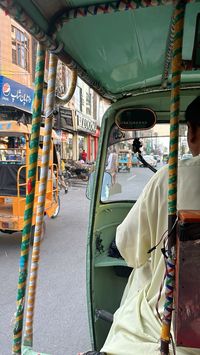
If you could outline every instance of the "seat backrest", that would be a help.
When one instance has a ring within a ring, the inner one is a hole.
[[[17,196],[17,177],[18,171],[22,165],[21,164],[11,163],[6,163],[6,162],[0,164],[0,196]],[[25,183],[26,181],[26,171],[25,167],[21,169],[19,182],[21,183]],[[25,197],[26,193],[26,187],[21,185],[20,190],[20,195]]]

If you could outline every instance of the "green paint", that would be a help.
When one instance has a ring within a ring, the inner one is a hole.
[[[38,143],[38,139],[33,139],[30,143],[30,148],[33,149],[31,148],[37,147]],[[36,132],[34,128],[34,134]]]
[[[34,152],[36,153],[32,153],[32,155],[30,157],[30,164],[35,163],[37,160],[38,152]],[[34,169],[36,169],[35,167]],[[34,147],[35,149],[35,146]]]
[[[185,13],[181,12],[178,14],[177,15],[175,19],[175,23],[176,23],[184,18],[184,14]],[[182,7],[178,5],[177,8],[178,10],[178,7],[180,11],[182,9]],[[182,31],[178,32],[177,33],[177,34],[181,32],[182,33],[184,32]]]
[[[176,194],[177,190],[175,189],[169,189],[168,196],[172,196]],[[174,199],[174,202],[170,201],[168,202],[170,206],[172,203],[176,205],[176,199]]]
[[[174,57],[175,57],[181,54],[182,50],[178,48],[178,49],[175,50],[173,56]],[[181,71],[178,70],[177,72],[176,70],[176,73],[173,73],[171,74],[174,76],[176,76],[176,74],[177,73],[177,75],[179,75]]]
[[[178,137],[173,137],[175,138],[171,138],[170,143],[171,148],[172,146],[178,143]],[[173,156],[174,152],[172,152],[171,151],[170,156]]]
[[[174,83],[173,82],[173,87],[174,89],[179,87],[179,82],[178,81]],[[177,73],[177,75],[178,75],[178,74]]]
[[[177,156],[178,150],[177,148],[175,149],[174,150],[170,152],[169,157],[174,158]],[[173,146],[174,145],[178,143],[178,139],[174,139],[174,144],[172,144],[172,148]],[[177,165],[177,162],[175,162],[174,165]]]
[[[174,97],[174,98],[172,102],[174,103],[172,104],[174,104],[180,101],[180,99],[179,95],[175,96]],[[176,112],[176,110],[172,111],[175,112]],[[178,83],[178,82],[179,81],[175,82]],[[179,74],[180,74],[180,73],[179,72]]]
[[[177,180],[177,178],[175,176],[173,177],[168,180],[169,184],[172,184],[176,182]]]
[[[178,32],[175,36],[175,41],[180,40],[182,36],[183,32],[181,31],[182,32]],[[178,48],[174,51],[173,57],[177,56],[175,55],[180,55],[182,51],[182,49]]]
[[[44,355],[51,355],[49,354],[43,353],[39,352],[39,353],[32,350],[33,349],[29,346],[23,346],[22,349],[22,355],[39,355],[37,354]],[[57,351],[58,352],[59,352],[58,348]]]
[[[168,168],[170,169],[168,170],[172,170],[171,171],[177,168],[177,163],[173,163],[175,164],[170,164]]]
[[[177,130],[178,130],[179,126],[179,124],[177,123],[171,123],[170,128],[170,132]]]
[[[176,118],[179,117],[179,110],[177,109],[178,110],[174,110],[174,111],[170,113],[170,117],[172,118]]]

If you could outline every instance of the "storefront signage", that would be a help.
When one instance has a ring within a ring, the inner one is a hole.
[[[80,130],[91,133],[95,133],[96,131],[97,125],[96,121],[86,116],[79,112],[76,113],[77,119],[77,123],[79,131]]]
[[[32,103],[34,94],[33,90],[6,77],[0,75],[0,104],[15,107],[28,112],[32,112]]]
[[[71,109],[60,106],[59,108],[60,120],[60,128],[66,130],[73,130],[73,120],[72,111]]]

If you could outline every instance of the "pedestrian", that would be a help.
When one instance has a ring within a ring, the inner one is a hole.
[[[84,150],[83,149],[81,156],[82,159],[85,163],[87,159],[87,152]]]
[[[58,176],[59,182],[61,186],[61,188],[62,186],[65,192],[65,195],[68,191],[68,187],[65,182],[65,180],[63,174],[61,162],[61,159],[59,151],[57,151],[58,168]]]
[[[118,155],[115,148],[113,148],[108,157],[108,163],[107,161],[106,171],[110,173],[112,178],[112,184],[113,186],[116,182],[116,177],[118,169]]]
[[[82,148],[80,148],[79,153],[79,161],[82,160],[82,152],[83,152]]]

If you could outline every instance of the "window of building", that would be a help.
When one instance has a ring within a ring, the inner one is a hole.
[[[13,26],[11,27],[12,41],[12,62],[17,65],[29,71],[29,40],[28,35],[17,28]]]
[[[91,92],[89,86],[88,88],[88,92],[86,92],[86,114],[91,115]]]
[[[82,88],[78,86],[76,86],[75,95],[75,105],[76,109],[80,111],[81,112],[82,112],[83,106],[83,99]]]

